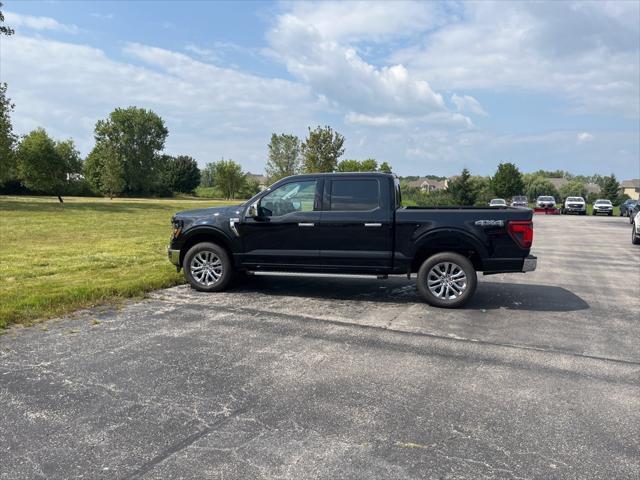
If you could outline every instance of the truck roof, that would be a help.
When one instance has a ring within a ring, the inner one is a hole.
[[[396,175],[392,173],[376,172],[330,172],[326,173],[308,173],[295,175],[285,178],[300,177],[326,177],[343,176],[347,177],[352,176],[360,176],[383,177],[391,177],[395,179]]]

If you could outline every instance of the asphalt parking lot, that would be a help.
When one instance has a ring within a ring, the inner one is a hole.
[[[131,479],[207,478],[220,479],[457,478],[640,479],[640,248],[631,245],[627,218],[536,216],[534,250],[539,259],[537,272],[482,277],[475,298],[461,311],[433,309],[420,301],[412,280],[258,275],[225,294],[201,294],[183,286],[154,293],[148,300],[129,304],[119,310],[95,310],[35,327],[15,329],[0,337],[0,479]]]

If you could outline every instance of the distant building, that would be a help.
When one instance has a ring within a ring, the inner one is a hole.
[[[630,180],[625,180],[620,183],[620,189],[622,194],[628,195],[631,199],[638,200],[640,199],[640,179],[634,179]]]
[[[264,190],[269,186],[267,177],[263,175],[250,173],[247,173],[247,179],[250,181],[256,181],[258,184],[261,191]]]
[[[424,192],[430,192],[440,190],[446,190],[448,183],[446,179],[442,181],[425,178],[417,178],[419,179],[407,182],[407,186],[414,188],[418,188]]]

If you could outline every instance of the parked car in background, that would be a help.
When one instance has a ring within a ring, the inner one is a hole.
[[[492,207],[506,207],[507,205],[506,201],[503,199],[493,199],[489,202],[489,206]]]
[[[576,213],[582,215],[586,215],[586,203],[583,197],[567,197],[563,205],[561,213],[563,214]]]
[[[555,208],[556,202],[555,198],[552,196],[539,196],[536,202],[536,206],[539,208]]]
[[[640,212],[639,212],[633,217],[632,230],[632,243],[637,245],[640,244]]]
[[[613,206],[610,200],[606,199],[597,199],[593,206],[592,215],[602,214],[606,214],[612,217],[613,213]]]
[[[637,203],[637,201],[632,199],[628,199],[620,205],[620,216],[626,216],[631,217],[631,212],[632,214],[633,209]]]
[[[527,208],[528,206],[528,197],[526,196],[514,196],[512,199],[511,206],[514,207],[523,207]]]
[[[629,223],[632,224],[636,215],[640,212],[640,201],[638,201],[633,207],[629,214]]]

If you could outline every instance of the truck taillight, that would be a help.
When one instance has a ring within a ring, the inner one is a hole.
[[[512,221],[508,223],[508,231],[511,236],[516,242],[520,247],[527,249],[531,248],[533,240],[533,222],[529,220],[530,221]]]

